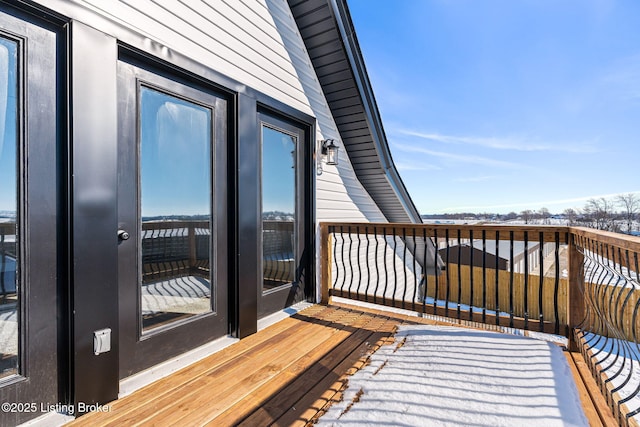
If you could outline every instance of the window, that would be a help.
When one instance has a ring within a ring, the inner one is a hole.
[[[297,162],[297,136],[263,124],[262,129],[262,237],[263,263],[263,291],[267,291],[293,282],[296,256],[297,228],[296,190]]]
[[[140,86],[140,173],[139,177],[140,195],[142,277],[140,288],[143,331],[196,315],[211,312],[211,230],[212,158],[211,154],[212,134],[212,109],[146,86]]]

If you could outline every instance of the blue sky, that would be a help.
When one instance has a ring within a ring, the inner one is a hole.
[[[640,191],[640,21],[640,0],[626,0],[348,0],[349,7],[396,165],[420,213],[465,212],[506,212],[545,208],[557,213],[569,207],[582,208],[588,198]]]
[[[0,165],[0,211],[15,211],[17,202],[16,173],[17,138],[16,131],[16,110],[17,100],[16,96],[17,82],[16,70],[17,66],[17,49],[15,43],[0,38]]]

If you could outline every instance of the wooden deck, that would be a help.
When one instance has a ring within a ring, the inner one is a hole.
[[[380,346],[393,341],[393,334],[399,324],[449,324],[419,318],[343,305],[316,305],[271,326],[166,378],[162,379],[110,404],[110,412],[87,414],[68,424],[72,426],[159,425],[242,425],[246,426],[289,425],[305,425],[313,421],[326,406],[339,399],[347,377],[365,364],[370,353]],[[590,425],[617,425],[603,399],[598,401],[599,392],[594,382],[589,382],[590,376],[584,377],[581,366],[567,353]]]

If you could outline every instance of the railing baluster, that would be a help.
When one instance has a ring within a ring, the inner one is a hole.
[[[413,247],[412,266],[414,282],[411,310],[415,311],[416,309],[415,303],[418,289],[419,286],[418,281],[418,276],[416,268],[416,254],[417,250],[416,235],[416,229],[412,227],[412,237]]]
[[[458,285],[456,317],[459,321],[461,318],[461,305],[462,283],[461,258],[462,253],[461,240],[461,231],[459,228],[457,232],[458,257],[457,258],[458,280]]]
[[[380,274],[378,265],[379,265],[378,258],[379,260],[379,251],[378,253],[379,245],[379,240],[377,232],[377,229],[374,225],[373,232],[375,241],[374,260],[376,279],[376,284],[374,294],[374,304],[377,303],[378,292],[380,281]]]
[[[469,240],[470,246],[469,244],[470,256],[469,266],[470,276],[470,282],[469,311],[469,321],[473,320],[473,307],[475,306],[474,301],[474,271],[475,267],[474,258],[475,247],[473,235],[473,231],[469,229]]]
[[[509,282],[509,327],[513,328],[514,322],[513,323],[514,315],[514,232],[510,231],[509,237],[510,247],[509,263],[510,267]]]
[[[392,260],[393,270],[393,287],[392,300],[394,301],[396,300],[397,292],[398,278],[396,262],[396,257],[398,253],[397,250],[397,239],[398,241],[395,225],[392,229],[393,241],[393,256]]]
[[[382,299],[383,297],[383,304],[386,304],[386,298],[388,286],[388,281],[389,281],[388,277],[387,260],[387,250],[389,245],[388,244],[386,232],[386,227],[383,227],[383,239],[384,243],[383,258],[383,262],[385,277],[385,282],[383,294]],[[393,302],[393,297],[392,300]]]
[[[539,242],[540,246],[539,253],[539,283],[538,298],[539,320],[539,331],[543,331],[544,329],[544,281],[545,274],[544,267],[544,250],[545,244],[544,233],[540,231],[539,236]]]
[[[560,268],[560,258],[559,254],[560,248],[560,239],[559,232],[555,232],[555,271],[554,304],[555,326],[555,334],[559,334],[560,329],[559,316],[559,311],[558,298],[559,290]]]
[[[358,279],[356,291],[356,295],[361,295],[360,290],[362,278],[361,269],[360,267],[361,265],[360,255],[361,251],[361,246],[360,227],[356,225],[356,231],[357,247],[356,258],[358,275]]]
[[[524,293],[523,297],[524,311],[524,329],[527,330],[529,329],[528,325],[529,317],[529,303],[528,299],[529,295],[528,281],[529,277],[529,254],[528,237],[528,233],[526,230],[524,233]]]
[[[499,265],[499,241],[500,243],[499,236],[499,231],[496,230],[495,247],[495,307],[496,317],[495,321],[496,325],[500,325],[500,312],[499,291],[499,274],[500,270]]]
[[[370,246],[370,235],[367,227],[365,227],[366,249],[365,255],[366,271],[366,285],[365,294],[368,295],[370,294],[370,290],[369,287],[371,283],[370,264],[369,250]],[[375,292],[374,294],[374,299],[375,297]]]
[[[486,258],[487,253],[486,246],[486,231],[482,229],[482,275],[483,279],[482,286],[482,322],[486,324],[486,318],[487,296],[487,274],[486,268],[487,262]]]
[[[428,294],[428,284],[429,286],[428,279],[429,275],[428,275],[426,270],[427,262],[427,254],[428,250],[427,235],[426,228],[422,227],[422,236],[424,244],[423,257],[423,270],[424,290],[421,294],[421,299],[422,313],[426,313],[426,298]],[[437,248],[435,252],[436,254],[436,261],[437,259]],[[434,271],[434,277],[437,273],[437,271]],[[437,264],[437,263],[434,259],[434,263]]]
[[[345,250],[345,246],[346,242],[344,234],[344,230],[343,226],[340,226],[340,234],[342,242],[341,249],[341,259],[343,275],[343,279],[340,290],[343,292],[346,284],[347,274],[347,267],[345,263],[344,256],[346,251]],[[350,256],[350,250],[346,253]]]
[[[433,301],[433,314],[437,313],[437,301],[439,298],[439,275],[437,271],[435,273],[435,287]],[[434,229],[434,240],[436,259],[439,257],[439,246],[437,229]],[[449,268],[445,264],[445,269]]]
[[[448,317],[449,304],[450,294],[450,243],[449,230],[447,227],[445,230],[446,252],[446,278],[445,301],[445,316]]]
[[[404,280],[403,283],[402,306],[404,309],[406,298],[406,293],[408,281],[407,280],[407,264],[406,257],[407,251],[406,228],[402,226],[402,233],[403,253],[402,257],[403,273]]]

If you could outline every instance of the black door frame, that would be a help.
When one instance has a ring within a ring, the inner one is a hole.
[[[66,59],[66,44],[67,36],[63,21],[53,16],[45,20],[30,8],[18,9],[0,2],[0,35],[18,44],[17,139],[17,211],[18,295],[17,312],[19,332],[18,373],[0,378],[0,401],[11,404],[6,410],[0,411],[0,425],[16,425],[40,415],[43,407],[68,399],[66,347],[68,343],[64,315],[66,311],[67,277],[65,242],[67,227],[64,214],[66,210],[66,156],[64,63]]]
[[[118,155],[118,227],[129,232],[131,239],[119,242],[119,277],[120,379],[125,378],[135,373],[169,359],[227,334],[228,330],[228,275],[227,176],[227,101],[224,96],[186,82],[177,75],[168,75],[160,70],[143,68],[121,58],[118,63],[119,132]],[[145,333],[141,330],[139,283],[141,277],[139,207],[138,182],[139,178],[140,90],[143,86],[210,108],[212,112],[211,135],[212,139],[211,226],[211,297],[214,305],[213,311]]]

